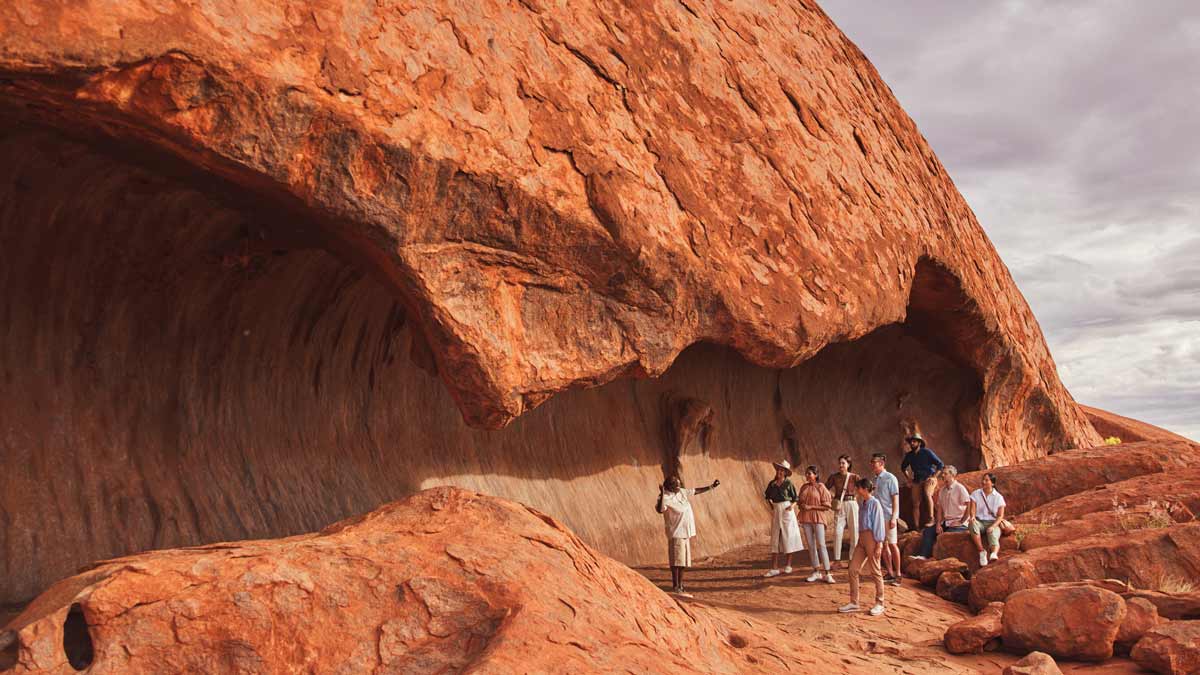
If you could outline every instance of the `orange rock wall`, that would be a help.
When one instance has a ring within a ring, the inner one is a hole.
[[[408,314],[383,284],[304,240],[260,239],[258,226],[274,227],[269,211],[242,210],[159,174],[119,164],[110,157],[46,132],[0,138],[0,277],[5,330],[0,357],[7,380],[0,448],[13,471],[0,472],[4,551],[0,564],[0,600],[21,600],[92,560],[146,549],[306,532],[428,486],[450,483],[519,499],[561,518],[587,541],[629,563],[660,562],[664,556],[660,516],[651,508],[664,470],[678,461],[689,485],[720,476],[723,487],[699,498],[699,555],[713,554],[763,536],[767,520],[758,495],[777,457],[831,471],[838,453],[849,452],[862,467],[871,451],[897,449],[902,420],[914,415],[946,459],[972,469],[980,459],[958,425],[977,408],[980,392],[975,374],[935,354],[902,325],[888,326],[852,343],[831,346],[795,369],[773,370],[751,365],[731,350],[713,345],[694,346],[662,377],[564,393],[497,432],[468,427],[442,383],[421,367],[425,347],[415,341]]]

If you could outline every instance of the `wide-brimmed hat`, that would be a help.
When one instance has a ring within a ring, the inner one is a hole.
[[[922,436],[919,432],[914,432],[906,438],[906,441],[918,440],[922,445],[926,444]]]
[[[790,465],[787,460],[781,460],[783,461],[773,463],[773,466],[777,468],[783,469],[787,475],[792,475],[792,470]]]

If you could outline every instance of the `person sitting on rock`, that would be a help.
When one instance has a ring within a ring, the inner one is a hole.
[[[847,455],[841,455],[838,459],[839,470],[831,474],[826,481],[826,487],[831,492],[835,517],[833,561],[841,561],[843,536],[849,535],[848,551],[852,552],[857,545],[858,531],[858,506],[855,485],[860,476],[852,471],[852,459]]]
[[[971,519],[970,532],[979,554],[980,566],[986,566],[990,560],[997,560],[1000,548],[1001,522],[1004,518],[1006,503],[1004,497],[995,489],[996,477],[994,473],[986,473],[982,480],[982,487],[971,493]],[[988,540],[988,549],[984,548],[981,535],[986,535]]]
[[[965,486],[957,480],[957,469],[952,465],[946,465],[940,474],[943,485],[937,496],[935,511],[935,525],[924,528],[921,545],[918,554],[912,557],[918,559],[926,559],[932,556],[937,537],[944,532],[966,532],[970,517],[970,507],[972,500]]]
[[[692,597],[685,592],[683,586],[684,570],[691,565],[691,553],[690,540],[696,535],[695,520],[688,497],[706,492],[719,486],[719,480],[714,480],[710,486],[693,489],[684,488],[679,476],[670,476],[660,487],[660,492],[656,506],[656,510],[664,515],[665,528],[668,544],[669,563],[672,577],[672,592],[687,597]]]
[[[901,463],[901,471],[910,481],[913,515],[911,523],[914,530],[919,522],[925,527],[934,525],[933,512],[933,497],[938,487],[937,474],[945,465],[931,448],[927,447],[921,434],[915,431],[905,439],[909,447]],[[921,514],[922,502],[930,516],[930,520],[922,522]]]
[[[772,567],[763,575],[768,578],[792,572],[791,561],[792,554],[804,549],[803,543],[797,519],[795,506],[798,496],[797,490],[788,478],[792,473],[789,462],[784,460],[773,465],[776,470],[775,476],[768,484],[765,490],[765,497],[772,511],[770,551],[772,555]],[[779,564],[781,560],[785,563],[782,568]]]
[[[875,602],[869,612],[873,616],[879,616],[885,612],[885,592],[881,566],[881,555],[886,545],[888,526],[888,520],[881,503],[873,494],[876,485],[870,478],[859,478],[855,484],[857,498],[860,503],[859,514],[859,531],[858,541],[852,554],[848,569],[850,589],[850,603],[839,608],[839,613],[859,612],[859,582],[861,573],[864,567],[868,569],[875,587]]]
[[[832,496],[826,486],[820,482],[817,467],[811,465],[805,469],[805,481],[798,493],[799,521],[809,548],[813,572],[807,579],[808,583],[823,580],[830,584],[835,583],[831,570],[826,542],[825,521],[827,513],[831,510]]]
[[[882,558],[884,569],[887,573],[885,580],[892,585],[901,585],[900,554],[898,544],[899,510],[899,484],[895,476],[886,470],[886,453],[876,453],[872,455],[870,466],[874,476],[875,496],[882,506],[887,525],[886,532],[886,543],[883,548]]]

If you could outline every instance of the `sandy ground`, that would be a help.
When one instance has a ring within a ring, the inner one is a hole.
[[[685,574],[685,587],[694,597],[685,601],[743,613],[759,620],[773,622],[781,629],[839,656],[848,665],[873,665],[878,671],[915,674],[938,673],[997,673],[1021,657],[998,652],[963,656],[951,655],[940,646],[946,627],[970,615],[968,608],[941,599],[915,581],[906,579],[900,588],[887,586],[887,613],[877,618],[865,614],[841,615],[836,609],[848,601],[847,575],[842,563],[835,563],[835,584],[804,582],[812,568],[798,566],[791,575],[764,579],[768,558],[766,546],[750,546],[704,560]],[[1144,672],[1127,659],[1114,659],[1102,664],[1059,662],[1062,672],[1110,675]],[[637,570],[667,591],[670,586],[670,571],[664,567],[644,567]],[[865,585],[860,604],[869,604],[874,590]],[[807,552],[796,556],[807,564]]]

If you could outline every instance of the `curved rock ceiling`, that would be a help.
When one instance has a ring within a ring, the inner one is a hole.
[[[872,67],[812,3],[497,3],[207,3],[197,6],[121,3],[111,7],[19,0],[0,7],[0,303],[6,423],[1,431],[4,550],[0,601],[19,601],[89,560],[136,550],[306,531],[430,485],[449,482],[519,499],[560,517],[584,538],[627,562],[660,559],[653,486],[677,464],[692,484],[719,474],[727,488],[703,499],[702,547],[712,553],[761,531],[758,491],[772,456],[829,467],[836,454],[892,451],[903,426],[917,422],[946,457],[972,470],[1100,440],[1058,379],[1038,325],[964,200]]]

